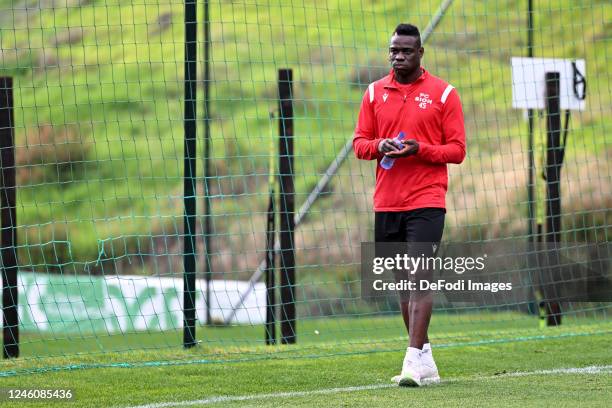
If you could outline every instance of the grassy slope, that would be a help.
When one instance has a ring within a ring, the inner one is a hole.
[[[17,150],[42,143],[36,141],[37,127],[46,123],[76,134],[77,144],[88,147],[85,159],[63,170],[59,178],[63,183],[49,182],[59,170],[51,168],[42,179],[21,178],[19,218],[28,244],[70,240],[71,256],[64,244],[56,244],[59,260],[48,247],[40,251],[33,247],[21,257],[35,264],[95,260],[100,250],[97,240],[114,239],[114,256],[149,251],[151,235],[173,236],[180,232],[182,155],[182,2],[141,2],[126,5],[114,0],[86,2],[82,7],[69,0],[65,6],[23,9],[24,1],[1,1],[2,74],[16,74]],[[367,73],[366,66],[383,67],[388,30],[401,18],[425,26],[438,2],[428,2],[407,10],[403,2],[377,2],[373,4],[344,0],[325,8],[310,0],[289,8],[274,0],[265,5],[224,3],[211,5],[213,44],[213,168],[217,177],[212,180],[214,213],[235,216],[215,218],[217,232],[248,241],[236,228],[240,224],[258,225],[260,219],[248,213],[264,211],[269,125],[268,112],[275,107],[275,72],[278,67],[291,66],[296,73],[297,194],[304,194],[351,133],[358,103],[368,77],[355,84],[356,72]],[[507,141],[525,133],[518,113],[509,108],[510,90],[510,84],[509,56],[525,54],[525,15],[521,1],[493,2],[471,1],[454,3],[428,45],[425,65],[461,90],[471,142],[471,160],[476,166]],[[584,57],[588,60],[589,110],[573,117],[573,132],[567,159],[605,150],[604,134],[611,121],[603,114],[610,106],[607,64],[609,25],[602,24],[611,9],[600,0],[583,7],[569,1],[537,2],[535,39],[537,56]],[[172,11],[171,25],[160,34],[155,32],[159,16]],[[75,29],[83,37],[70,44],[66,33]],[[318,211],[338,206],[338,202],[320,204]],[[351,208],[350,193],[339,204]],[[67,149],[61,142],[49,151]]]
[[[564,407],[581,406],[606,406],[612,384],[611,374],[589,375],[535,375],[523,377],[494,377],[500,373],[611,364],[607,336],[591,336],[560,340],[546,340],[473,347],[457,347],[437,349],[435,355],[444,379],[453,379],[439,386],[420,389],[400,389],[393,387],[382,389],[280,399],[264,398],[250,401],[220,404],[226,406],[355,406],[384,407],[407,403],[420,406],[533,406],[552,405]],[[122,406],[160,402],[194,400],[217,396],[230,396],[299,391],[308,391],[338,387],[388,384],[390,377],[399,370],[403,353],[395,351],[375,354],[341,356],[313,359],[279,360],[150,368],[124,368],[66,371],[29,376],[27,382],[29,388],[69,388],[75,391],[76,400],[66,407]],[[23,377],[3,378],[3,387],[23,387]],[[20,407],[39,406],[33,403],[19,403]],[[58,402],[53,406],[64,406]]]

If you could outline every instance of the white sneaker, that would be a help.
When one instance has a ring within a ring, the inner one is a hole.
[[[429,366],[423,363],[421,367],[420,377],[421,385],[428,385],[440,383],[440,377],[437,368]]]
[[[420,362],[409,361],[409,363],[404,366],[398,382],[398,386],[417,387],[422,385],[421,378],[421,370],[422,364],[418,363]]]
[[[421,380],[422,385],[436,384],[440,382],[440,378],[438,370],[432,354],[431,349],[426,349],[424,348],[421,354],[421,361],[422,365]]]
[[[391,381],[396,384],[399,384],[399,382],[402,377],[401,373],[398,375],[396,375],[392,377]],[[407,349],[403,362],[402,370],[403,372],[403,368],[405,364],[406,366],[409,356],[408,357],[409,349]]]
[[[401,387],[421,387],[421,374],[419,368],[420,368],[417,364],[413,364],[415,365],[409,366],[402,370],[399,381],[396,383]]]
[[[421,386],[440,383],[440,378],[439,373],[435,362],[432,355],[431,349],[423,349],[419,355],[418,361],[411,361],[407,352],[405,357],[401,375],[393,376],[391,381],[401,386]]]
[[[403,363],[401,374],[392,378],[392,380],[400,386],[421,386],[421,350],[412,349],[412,353],[410,352],[411,348],[409,348],[406,353]]]

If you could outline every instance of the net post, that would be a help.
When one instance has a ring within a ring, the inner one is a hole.
[[[281,274],[280,278],[281,314],[281,344],[292,344],[296,342],[295,311],[295,298],[294,294],[295,276],[294,231],[295,226],[294,219],[295,195],[294,190],[293,145],[294,144],[292,69],[280,69],[278,73],[279,109],[280,114],[279,121],[279,151],[280,195],[280,266]]]
[[[534,235],[536,229],[535,225],[536,221],[535,208],[535,169],[534,146],[534,139],[533,135],[534,131],[534,113],[533,109],[527,109],[528,119],[528,203],[528,237],[529,243],[533,246],[535,239]],[[529,58],[533,58],[533,4],[532,0],[528,0],[528,10],[527,15],[528,19],[527,30],[527,55]]]
[[[265,336],[265,341],[267,345],[276,344],[276,322],[275,309],[276,303],[275,288],[275,252],[274,248],[275,226],[275,207],[274,205],[275,193],[273,188],[270,192],[270,197],[267,218],[268,216],[268,222],[266,233],[266,276],[265,280],[266,288],[266,313]]]
[[[12,77],[0,77],[0,164],[2,177],[1,194],[1,223],[2,227],[1,238],[2,247],[0,253],[2,264],[2,271],[3,293],[2,299],[3,321],[3,359],[19,357],[18,283],[17,277],[18,273],[16,247],[17,240],[16,223],[16,172],[15,165],[13,84]]]
[[[275,252],[274,248],[275,240],[275,191],[273,182],[271,182],[269,194],[269,202],[267,214],[266,243],[266,269],[265,273],[266,297],[266,310],[265,341],[267,345],[276,344],[276,326],[275,305],[276,301],[275,297]],[[270,168],[271,174],[271,178],[275,178]]]
[[[546,166],[545,170],[546,178],[546,231],[547,241],[553,243],[553,251],[549,255],[554,266],[559,264],[558,244],[561,238],[561,207],[560,184],[561,160],[562,151],[560,143],[561,129],[560,100],[560,72],[548,72],[545,74],[546,94],[547,142]],[[549,300],[546,306],[548,326],[556,326],[561,324],[561,311],[560,304],[553,298],[551,302],[550,295],[546,299]]]
[[[529,253],[527,258],[529,271],[528,284],[533,284],[533,271],[537,270],[536,244],[541,237],[541,224],[537,222],[535,188],[536,190],[536,170],[534,144],[534,109],[527,109],[528,127],[528,162],[527,201],[527,236]],[[527,58],[533,58],[534,54],[533,50],[534,38],[534,21],[533,0],[528,0],[527,5]],[[537,315],[541,315],[540,309],[541,295],[539,290],[534,290],[534,302],[529,302],[529,308],[530,312]]]
[[[276,257],[276,252],[275,248],[276,240],[276,208],[275,204],[276,194],[276,181],[277,175],[275,169],[275,162],[274,135],[272,131],[272,125],[275,115],[271,111],[269,116],[270,130],[269,153],[269,179],[268,177],[269,198],[267,214],[266,237],[265,279],[266,291],[266,313],[265,336],[265,341],[267,345],[271,345],[276,344],[276,281],[275,277]]]
[[[185,0],[185,58],[184,67],[185,83],[184,143],[184,245],[183,260],[184,270],[183,281],[184,285],[183,302],[183,345],[186,349],[196,345],[195,333],[196,313],[195,305],[196,287],[196,251],[195,238],[196,216],[196,136],[197,132],[196,123],[196,116],[197,42],[197,4],[195,0]]]

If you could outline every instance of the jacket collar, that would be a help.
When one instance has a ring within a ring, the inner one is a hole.
[[[395,75],[393,69],[391,69],[388,75],[383,78],[383,87],[386,89],[398,89],[398,84],[395,80]],[[422,71],[422,75],[415,81],[409,84],[405,84],[408,86],[418,84],[426,79],[429,75],[427,71],[421,66]]]

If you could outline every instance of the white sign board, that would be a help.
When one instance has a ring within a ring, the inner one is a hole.
[[[514,57],[511,59],[512,69],[513,95],[512,106],[518,109],[545,109],[545,76],[547,72],[558,72],[560,76],[560,110],[585,110],[584,96],[585,84],[586,72],[585,60],[581,59],[577,60],[545,58],[526,58]]]
[[[146,276],[125,276],[58,275],[42,273],[32,273],[19,271],[19,325],[24,331],[37,333],[50,332],[55,334],[78,333],[123,333],[135,331],[154,331],[175,330],[183,326],[183,280],[179,278]],[[211,316],[213,320],[226,321],[234,305],[250,284],[244,281],[211,280]],[[264,283],[257,283],[238,310],[231,323],[251,325],[264,323],[266,312],[266,289]],[[205,292],[206,283],[202,280],[196,280],[196,312],[199,323],[205,322],[206,317]]]

